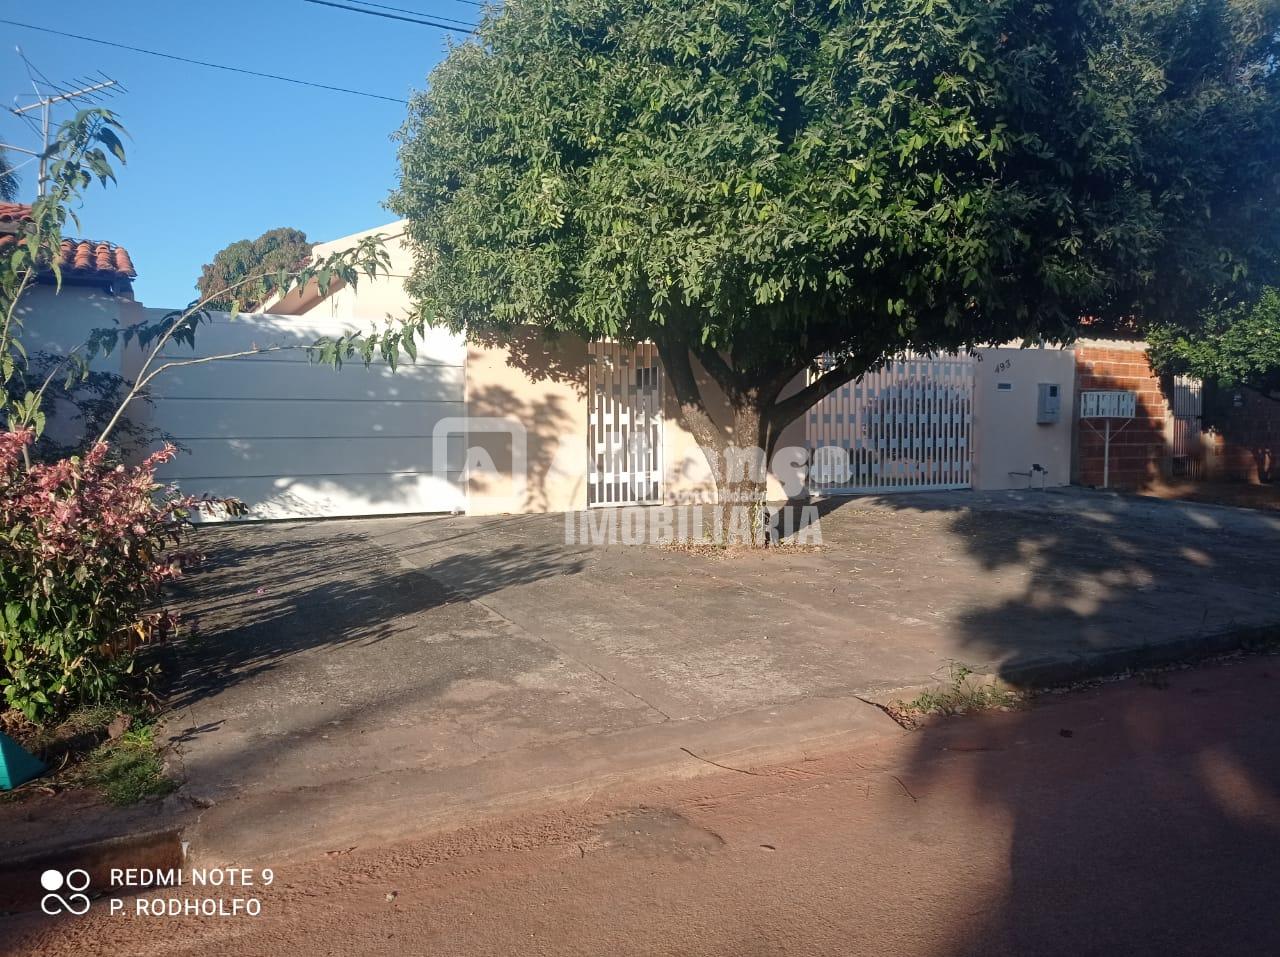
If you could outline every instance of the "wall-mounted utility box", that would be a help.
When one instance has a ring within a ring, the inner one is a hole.
[[[1059,384],[1054,383],[1038,383],[1037,424],[1053,424],[1059,422],[1061,401]]]

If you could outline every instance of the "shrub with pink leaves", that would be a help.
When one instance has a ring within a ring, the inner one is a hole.
[[[175,618],[161,606],[163,585],[177,577],[192,555],[179,550],[194,509],[237,508],[239,504],[189,496],[155,481],[154,467],[173,458],[174,449],[169,445],[133,468],[111,462],[107,445],[99,444],[85,455],[27,467],[24,453],[35,437],[30,430],[0,433],[0,685],[5,703],[36,721],[48,719],[74,706],[110,697],[132,671],[139,646],[163,640],[174,632]]]

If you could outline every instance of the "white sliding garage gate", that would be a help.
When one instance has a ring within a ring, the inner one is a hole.
[[[810,489],[837,494],[970,488],[972,481],[972,429],[976,359],[954,355],[935,358],[905,357],[836,390],[812,408],[806,417],[806,439],[811,455]]]
[[[445,463],[432,462],[434,426],[443,419],[464,416],[465,344],[442,330],[431,330],[419,349],[418,361],[392,369],[379,361],[367,369],[357,359],[338,370],[311,364],[303,350],[287,350],[243,359],[223,360],[171,369],[156,379],[150,421],[187,449],[159,472],[162,480],[178,482],[185,492],[239,497],[250,506],[250,517],[271,519],[458,511],[465,510],[463,434],[450,437]],[[169,347],[167,357],[177,360],[271,345],[299,346],[352,329],[351,322],[311,314],[295,316],[213,314],[213,323],[197,328],[195,353],[185,347]]]

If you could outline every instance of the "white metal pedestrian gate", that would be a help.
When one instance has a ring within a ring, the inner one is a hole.
[[[662,472],[663,420],[662,411],[662,369],[654,344],[642,343],[633,349],[610,341],[589,344],[588,394],[588,506],[614,506],[663,503]]]
[[[1203,477],[1202,416],[1202,381],[1188,376],[1176,375],[1173,382],[1172,405],[1173,422],[1172,475],[1199,478]]]
[[[960,489],[972,486],[972,418],[976,359],[968,356],[953,355],[934,358],[907,356],[836,390],[808,411],[805,434],[811,455],[810,488],[815,492],[846,493]]]

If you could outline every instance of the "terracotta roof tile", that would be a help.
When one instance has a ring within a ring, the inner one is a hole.
[[[24,221],[30,217],[31,208],[29,205],[0,202],[0,222],[13,222]]]
[[[126,249],[108,242],[82,240],[67,238],[61,242],[60,265],[65,278],[82,279],[131,279],[136,277],[136,269]],[[30,219],[31,206],[22,204],[0,203],[0,223],[16,223]],[[15,237],[11,235],[0,235],[0,250],[15,242]]]

